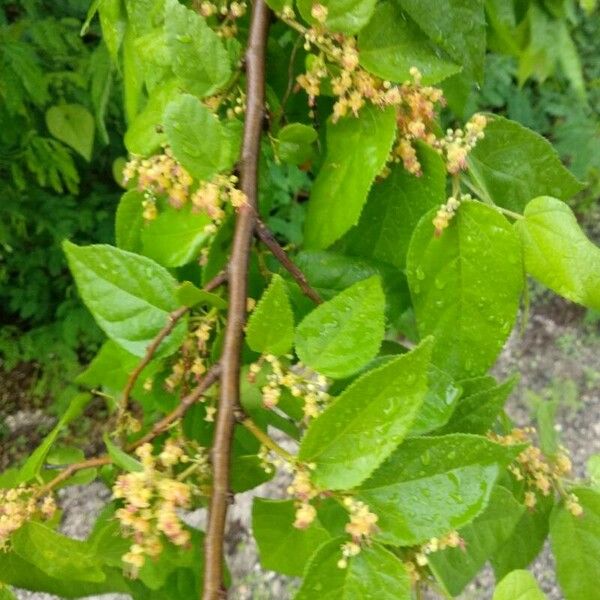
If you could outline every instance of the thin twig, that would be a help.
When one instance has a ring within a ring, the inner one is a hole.
[[[255,232],[258,238],[262,241],[281,264],[292,276],[297,283],[303,293],[316,304],[321,304],[323,301],[319,294],[311,287],[305,275],[291,259],[277,241],[273,234],[265,224],[258,218],[255,225]]]
[[[240,421],[241,425],[245,427],[249,432],[253,434],[256,439],[261,442],[261,444],[291,464],[297,463],[296,457],[289,453],[273,440],[269,435],[259,428],[253,420],[244,416]]]
[[[178,322],[188,311],[189,307],[183,306],[170,313],[167,323],[149,345],[143,358],[129,376],[122,395],[117,423],[121,422],[123,416],[129,408],[130,401],[130,397],[134,387],[142,372],[146,368],[153,358],[162,342],[173,330]],[[203,289],[206,291],[212,291],[226,281],[226,273],[222,272],[209,281]]]
[[[239,404],[240,365],[243,331],[246,315],[248,266],[255,221],[258,191],[258,166],[264,109],[266,43],[270,18],[269,10],[264,0],[255,0],[253,4],[246,55],[247,87],[246,91],[247,105],[240,165],[240,186],[248,201],[239,208],[228,271],[229,287],[229,299],[228,316],[221,359],[221,377],[220,396],[211,456],[213,469],[213,487],[210,501],[205,543],[203,600],[221,600],[227,595],[223,583],[223,553],[224,533],[230,494],[229,489],[231,446],[235,420],[235,411]]]

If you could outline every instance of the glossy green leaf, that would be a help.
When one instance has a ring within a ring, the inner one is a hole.
[[[432,222],[434,211],[425,215],[415,230],[409,249],[407,260],[407,274],[419,331],[423,335],[434,335],[436,341],[433,363],[455,377],[470,377],[485,373],[494,362],[513,326],[516,316],[523,284],[521,246],[518,237],[506,219],[492,208],[476,202],[464,202],[446,230],[439,237],[435,236]]]
[[[178,209],[169,206],[159,212],[158,216],[143,227],[141,234],[143,253],[165,267],[178,267],[197,259],[200,249],[209,236],[206,229],[212,221],[205,212],[195,212],[188,206]]]
[[[517,377],[512,377],[504,383],[468,396],[461,398],[451,418],[447,424],[440,432],[449,433],[458,432],[483,434],[490,430],[498,415],[502,410],[517,381]]]
[[[376,469],[404,439],[423,401],[427,387],[427,372],[432,346],[431,340],[425,340],[421,345],[411,352],[395,358],[386,364],[368,372],[352,383],[320,416],[313,420],[301,442],[299,453],[300,461],[316,463],[315,469],[311,473],[311,478],[317,486],[326,489],[347,489],[358,485]]]
[[[419,177],[412,175],[400,164],[392,166],[389,175],[380,182],[374,183],[358,224],[349,231],[341,241],[342,247],[345,253],[374,259],[391,264],[401,269],[405,268],[406,256],[412,234],[421,217],[430,210],[443,204],[446,199],[446,170],[442,159],[436,151],[422,144],[418,149],[418,156],[422,166],[423,174]]]
[[[449,58],[446,54],[433,44],[412,19],[403,13],[396,2],[386,1],[379,4],[372,18],[359,35],[360,62],[363,67],[375,75],[389,81],[400,82],[411,80],[410,68],[417,67],[423,76],[423,84],[434,84],[460,71],[461,66]]]
[[[136,190],[130,190],[122,196],[116,211],[115,227],[116,245],[123,250],[134,252],[138,252],[141,248],[141,233],[144,222],[143,213],[143,193]]]
[[[481,437],[462,434],[455,434],[450,436],[414,438],[405,441],[372,476],[359,487],[358,495],[379,518],[377,539],[384,543],[396,545],[415,545],[466,525],[481,513],[486,506],[499,472],[499,467],[508,464],[518,453]]]
[[[124,138],[125,146],[130,153],[142,156],[147,156],[157,151],[167,139],[162,127],[164,123],[163,114],[167,105],[180,94],[175,79],[170,79],[153,89],[144,108],[130,123]]]
[[[554,498],[550,497],[539,497],[534,510],[526,510],[522,515],[511,535],[497,550],[491,558],[491,563],[498,581],[511,571],[528,567],[541,551],[548,535],[550,513],[554,504]]]
[[[292,576],[301,576],[310,557],[319,546],[330,539],[330,535],[317,520],[304,530],[293,527],[296,509],[293,501],[270,500],[261,498],[254,498],[252,513],[252,530],[258,546],[261,564],[263,568]]]
[[[120,448],[114,443],[111,440],[108,433],[104,433],[103,440],[107,450],[115,465],[128,472],[139,472],[143,471],[143,466],[139,461]]]
[[[94,358],[84,371],[78,375],[76,382],[83,385],[91,387],[101,386],[106,389],[121,390],[127,381],[128,375],[135,367],[139,361],[137,357],[128,352],[115,342],[111,340],[107,340],[102,346]]]
[[[202,97],[213,95],[226,84],[231,76],[231,68],[227,52],[220,37],[209,27],[204,18],[194,11],[187,8],[177,0],[165,0],[165,26],[166,38],[171,57],[171,63],[173,70],[179,79],[184,90],[196,96]]]
[[[340,119],[337,123],[327,122],[327,151],[325,159],[313,186],[305,226],[305,248],[324,249],[340,238],[347,230],[357,223],[371,185],[384,166],[392,146],[396,130],[395,112],[393,108],[382,109],[374,107],[364,107],[357,117],[350,116]]]
[[[294,318],[287,293],[285,281],[278,275],[274,274],[269,286],[250,315],[246,329],[246,340],[250,348],[257,352],[278,355],[286,354],[291,350],[294,339]]]
[[[11,544],[15,553],[51,577],[93,582],[101,582],[106,578],[102,570],[100,559],[87,543],[72,539],[56,532],[45,525],[34,521],[28,521],[12,536]]]
[[[556,507],[551,517],[550,532],[553,553],[556,560],[556,566],[557,578],[566,600],[588,600],[595,597],[598,591],[598,580],[600,560],[600,493],[591,489],[577,488],[573,490],[576,495],[583,510],[583,514],[577,517],[572,515],[566,507],[562,504]]]
[[[230,168],[237,159],[237,150],[240,140],[240,128],[234,125],[237,121],[230,122],[226,127],[212,112],[195,97],[188,94],[183,94],[167,106],[164,116],[164,123],[169,143],[176,159],[194,176],[201,180],[210,180],[218,172]]]
[[[96,4],[92,5],[90,11],[95,7],[99,14],[100,22],[102,30],[102,37],[110,53],[113,62],[117,63],[119,52],[127,26],[127,15],[122,0],[101,0]],[[93,18],[93,13],[88,14],[88,19]]]
[[[488,123],[485,129],[485,137],[478,142],[468,159],[469,172],[475,184],[483,194],[499,205],[521,213],[529,201],[538,196],[547,195],[566,200],[582,189],[582,185],[575,178],[561,163],[557,153],[548,141],[538,134],[513,121],[497,116],[488,116]]]
[[[227,306],[227,301],[214,293],[208,292],[195,286],[190,281],[185,281],[179,285],[176,291],[177,298],[180,304],[191,307],[201,304],[211,306],[220,309],[225,309]]]
[[[327,8],[327,17],[325,24],[328,30],[349,34],[355,34],[368,23],[375,8],[376,0],[324,0],[320,3]],[[316,23],[315,19],[311,16],[311,10],[314,4],[311,0],[297,0],[297,7],[303,19],[310,23]]]
[[[429,555],[429,565],[435,577],[446,590],[453,596],[459,595],[480,570],[488,559],[504,541],[509,538],[525,509],[514,498],[510,492],[501,487],[497,487],[493,490],[487,509],[470,524],[459,530],[459,534],[464,541],[464,548],[451,548],[436,552]]]
[[[277,156],[284,162],[297,165],[304,163],[310,159],[313,154],[313,150],[312,146],[317,139],[318,135],[314,128],[301,123],[291,123],[281,129],[277,137]]]
[[[61,104],[50,107],[46,113],[46,123],[49,131],[55,138],[63,142],[75,150],[88,161],[90,161],[92,154],[94,140],[95,126],[94,118],[85,107],[79,104]]]
[[[525,210],[525,219],[518,221],[516,227],[523,243],[526,269],[532,276],[567,299],[600,311],[600,249],[586,237],[571,209],[561,201],[550,197],[540,197],[530,201]]]
[[[80,295],[99,325],[111,339],[136,356],[144,356],[147,347],[168,321],[170,313],[179,306],[175,298],[176,282],[165,269],[148,258],[140,256],[106,245],[95,245],[80,247],[66,241],[63,246],[72,273],[76,281]],[[186,329],[186,322],[184,318],[175,327],[174,331],[160,344],[159,353],[164,356],[176,350],[183,340]]]
[[[546,597],[540,589],[534,577],[529,571],[523,570],[516,570],[506,575],[497,585],[492,600],[545,600]]]
[[[338,562],[342,557],[340,547],[347,539],[340,537],[320,547],[308,564],[301,587],[296,595],[295,600],[364,600],[368,599],[387,600],[411,600],[411,587],[409,577],[401,560],[378,543],[363,547],[358,555],[349,559],[347,567],[343,569],[338,567]]]
[[[326,376],[340,378],[350,375],[369,362],[378,352],[384,333],[384,317],[385,299],[379,277],[374,276],[356,283],[337,295],[333,299],[323,303],[306,316],[297,327],[295,339],[296,352],[303,363]]]

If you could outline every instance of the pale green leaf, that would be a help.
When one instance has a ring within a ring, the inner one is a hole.
[[[516,227],[523,243],[526,270],[539,281],[565,298],[600,311],[600,249],[587,238],[581,229],[571,209],[561,201],[550,197],[540,197],[530,201],[525,210],[525,219],[518,221]]]
[[[261,498],[254,498],[252,513],[252,530],[258,546],[261,564],[263,568],[292,576],[301,576],[308,560],[317,548],[331,537],[319,522],[315,521],[305,529],[298,529],[293,526],[296,509],[293,501],[270,500]]]
[[[529,571],[523,570],[516,570],[506,575],[497,585],[492,600],[545,600],[546,597],[540,589],[534,577]]]
[[[499,546],[503,544],[510,536],[523,513],[525,508],[516,501],[511,493],[498,485],[492,492],[488,506],[473,522],[459,530],[459,534],[464,541],[464,547],[450,548],[433,553],[429,555],[429,565],[438,582],[453,596],[458,595],[476,575]]]
[[[586,471],[588,476],[590,480],[590,484],[593,489],[600,492],[600,454],[595,454],[590,456],[586,463]]]
[[[335,378],[343,378],[357,371],[371,360],[378,352],[384,333],[384,319],[385,299],[379,277],[374,276],[354,284],[328,301],[317,307],[303,319],[296,330],[295,345],[298,356],[303,363],[324,375]]]
[[[556,507],[552,515],[550,525],[550,535],[553,553],[556,560],[556,568],[557,578],[566,600],[589,600],[596,597],[598,592],[598,581],[600,565],[600,493],[590,489],[582,488],[574,488],[574,492],[583,510],[583,514],[579,516],[573,516],[563,503]]]
[[[506,219],[492,208],[476,202],[464,202],[446,230],[436,237],[432,223],[434,211],[425,215],[414,232],[407,258],[407,274],[419,331],[423,335],[434,335],[436,341],[433,363],[457,378],[475,376],[486,372],[494,362],[513,326],[516,316],[523,284],[521,249],[518,237]]]
[[[386,178],[373,185],[358,224],[340,241],[345,253],[374,259],[391,264],[401,269],[405,268],[406,256],[412,233],[422,216],[431,209],[444,203],[446,199],[446,170],[442,159],[437,152],[425,145],[419,145],[418,150],[418,157],[424,173],[419,177],[412,175],[401,165],[394,165]]]
[[[197,258],[201,248],[208,238],[207,227],[212,221],[205,212],[194,212],[190,205],[179,209],[168,206],[160,211],[156,218],[146,223],[141,232],[142,253],[165,267],[179,267],[191,262]]]
[[[240,128],[234,125],[236,121],[231,122],[226,126],[204,105],[196,98],[188,94],[183,94],[167,106],[164,116],[164,124],[170,146],[176,159],[194,176],[201,180],[209,180],[220,171],[229,169],[237,158],[237,150],[240,140]]]
[[[143,471],[143,465],[138,460],[131,456],[111,441],[108,433],[105,433],[103,437],[104,442],[109,455],[112,459],[115,465],[128,472],[139,472]]]
[[[427,372],[431,351],[431,340],[426,340],[413,351],[395,358],[386,364],[368,372],[349,385],[335,401],[318,417],[311,422],[307,431],[301,442],[299,453],[300,461],[316,463],[315,469],[311,473],[311,478],[317,486],[326,489],[347,489],[358,485],[376,469],[404,439],[423,401],[427,387]]]
[[[76,281],[80,295],[97,322],[107,335],[126,350],[137,356],[144,356],[148,345],[164,327],[168,321],[170,313],[179,306],[175,298],[176,281],[165,269],[150,259],[106,245],[95,245],[80,247],[66,241],[63,246],[72,273]],[[175,327],[174,331],[161,343],[158,354],[165,356],[175,351],[184,339],[187,321],[183,319]]]
[[[294,339],[294,318],[287,293],[285,281],[275,273],[269,286],[264,293],[249,318],[246,330],[246,340],[250,348],[257,352],[278,355],[285,354],[291,350]]]
[[[346,568],[339,568],[338,563],[342,556],[340,547],[347,539],[340,537],[325,544],[315,553],[307,566],[302,584],[294,600],[411,600],[411,586],[408,574],[401,560],[382,546],[376,543],[363,547],[358,555],[348,559]]]
[[[192,307],[201,304],[211,306],[220,309],[225,309],[227,306],[227,301],[216,294],[207,291],[194,286],[190,281],[184,281],[177,287],[176,294],[178,300],[182,305]]]
[[[358,117],[350,116],[341,119],[336,123],[329,121],[327,125],[327,151],[325,159],[313,186],[305,226],[305,244],[307,248],[324,249],[340,238],[347,230],[357,223],[371,185],[384,166],[392,146],[396,130],[395,110],[391,108],[383,109],[367,106],[361,110]]]
[[[213,95],[226,84],[231,76],[231,69],[227,52],[219,36],[208,25],[203,17],[193,10],[187,8],[177,0],[165,0],[165,28],[167,44],[170,52],[172,68],[179,79],[184,90],[196,96],[202,97]]]
[[[139,252],[141,248],[141,235],[142,227],[144,223],[142,202],[144,198],[143,193],[136,190],[129,190],[122,196],[116,211],[115,226],[115,230],[116,244],[120,249],[132,252]]]
[[[1,583],[0,584],[0,600],[16,600],[16,598],[12,592],[5,586]]]
[[[320,2],[327,10],[327,17],[325,24],[328,30],[350,34],[355,34],[368,23],[374,10],[376,4],[376,0],[323,0]],[[311,0],[297,0],[297,7],[302,17],[309,23],[317,23],[311,14],[311,10],[315,3]]]
[[[499,467],[507,464],[518,454],[514,450],[492,442],[483,437],[461,434],[447,436],[415,438],[407,440],[395,451],[369,479],[360,485],[358,495],[379,518],[377,524],[380,530],[376,537],[383,543],[409,546],[418,544],[464,526],[480,514],[486,506],[499,472]]]
[[[93,10],[98,10],[102,32],[102,37],[110,53],[112,59],[114,63],[118,63],[119,52],[127,26],[127,16],[123,2],[123,0],[101,0],[97,3],[93,3],[87,18],[90,21],[94,14]]]
[[[93,148],[95,127],[94,118],[85,107],[79,104],[63,104],[50,107],[46,113],[46,123],[49,131],[55,138],[63,142],[75,150],[89,162],[91,158]]]
[[[488,116],[488,123],[484,131],[485,137],[478,142],[468,158],[469,172],[475,184],[483,194],[499,205],[521,213],[526,205],[532,198],[543,195],[549,195],[564,200],[568,199],[582,189],[582,185],[561,163],[557,153],[548,141],[538,134],[513,121],[497,116]]]
[[[389,0],[379,4],[372,18],[359,35],[360,63],[365,69],[377,76],[390,81],[401,82],[411,80],[410,70],[414,67],[418,68],[422,75],[424,84],[433,84],[461,71],[461,66],[452,61],[444,52],[434,45],[411,18],[402,13],[397,3]]]

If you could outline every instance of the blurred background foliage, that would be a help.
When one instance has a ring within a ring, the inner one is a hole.
[[[89,0],[0,0],[0,366],[6,373],[21,363],[32,363],[38,376],[31,381],[33,397],[53,396],[80,368],[80,364],[94,353],[102,336],[77,298],[59,243],[67,237],[79,243],[112,242],[114,213],[121,190],[115,181],[115,164],[126,154],[122,144],[127,100],[119,73],[103,40],[98,22],[86,23]],[[598,221],[596,200],[600,194],[600,19],[595,0],[484,0],[488,27],[488,50],[484,84],[471,90],[447,90],[450,104],[445,120],[463,120],[475,111],[493,111],[520,122],[549,138],[575,174],[590,184],[573,205],[581,218]],[[308,184],[304,173],[269,163],[269,169],[275,170],[277,188],[266,192],[269,202],[283,205],[273,229],[291,239],[300,235],[302,206],[287,200]],[[122,0],[95,0],[94,7],[103,1],[105,10],[119,11]],[[115,31],[105,32],[105,39],[112,40]]]

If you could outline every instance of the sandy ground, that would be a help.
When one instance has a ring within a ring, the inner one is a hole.
[[[518,425],[532,424],[531,398],[533,394],[547,397],[554,395],[559,398],[557,426],[563,444],[570,450],[577,476],[582,476],[588,456],[600,450],[600,324],[582,326],[582,310],[553,299],[549,304],[537,303],[523,334],[516,331],[507,344],[495,370],[497,377],[504,377],[520,370],[521,380],[508,405],[508,412]],[[236,600],[288,600],[298,582],[261,570],[250,532],[250,509],[254,495],[280,497],[285,482],[271,482],[254,491],[238,496],[230,516],[227,551],[233,582],[229,597]],[[94,517],[108,497],[108,492],[101,484],[95,483],[84,488],[71,488],[61,492],[65,512],[62,530],[67,534],[81,539],[87,535]],[[560,600],[562,596],[556,584],[551,553],[547,547],[531,567],[549,600]],[[462,596],[462,600],[490,600],[493,588],[493,574],[486,568],[477,580]],[[57,597],[17,590],[19,600],[53,600]],[[106,595],[105,600],[121,600],[124,596]],[[12,421],[28,417],[16,414]],[[201,515],[195,515],[196,522],[203,520]],[[32,420],[45,417],[37,413]]]

